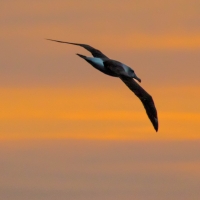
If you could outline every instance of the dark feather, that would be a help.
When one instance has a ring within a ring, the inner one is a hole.
[[[109,60],[104,61],[104,66],[109,70],[114,73],[118,76],[123,75],[125,75],[125,72],[123,66],[122,68],[122,63],[119,62],[114,60],[109,59]]]
[[[158,131],[158,120],[157,111],[153,100],[151,96],[151,95],[148,94],[134,79],[122,76],[120,78],[126,85],[141,101],[144,107],[149,118],[153,125],[155,130]]]
[[[109,58],[105,55],[99,50],[94,48],[89,45],[85,44],[74,43],[62,41],[50,39],[47,39],[47,40],[56,42],[70,44],[80,46],[86,49],[87,50],[95,57],[107,59]]]

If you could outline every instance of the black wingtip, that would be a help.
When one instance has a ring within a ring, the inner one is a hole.
[[[52,39],[46,38],[45,37],[46,40],[56,42],[63,43],[67,43],[62,41]]]
[[[78,45],[78,44],[64,41],[57,40],[46,38],[45,39],[47,40],[56,42],[61,43],[70,44],[74,45]]]
[[[153,125],[156,132],[158,132],[158,127],[154,125]]]
[[[156,131],[157,133],[158,131],[158,119],[156,117],[155,120],[153,124],[154,128]]]
[[[51,39],[46,38],[45,39],[45,40],[54,41],[56,41]]]

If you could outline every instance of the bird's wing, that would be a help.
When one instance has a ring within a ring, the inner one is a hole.
[[[56,42],[70,44],[80,46],[86,49],[87,50],[95,57],[107,59],[109,58],[105,55],[99,50],[94,48],[89,45],[85,44],[74,43],[62,41],[50,39],[47,39],[47,40]]]
[[[151,96],[133,79],[128,77],[121,76],[120,78],[126,85],[130,90],[134,92],[134,93],[141,101],[144,107],[149,118],[153,125],[155,130],[158,131],[158,120],[157,111],[153,100]]]

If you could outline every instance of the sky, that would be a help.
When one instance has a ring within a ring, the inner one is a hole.
[[[119,199],[154,200],[169,200],[183,200],[198,199],[200,195],[199,187],[200,179],[199,169],[200,165],[199,160],[199,141],[173,141],[169,142],[163,141],[158,142],[154,141],[124,141],[117,140],[113,141],[103,140],[57,140],[42,140],[38,141],[28,140],[23,140],[16,142],[10,141],[5,144],[1,142],[0,163],[1,172],[0,187],[0,195],[2,199],[11,200],[24,200],[28,199],[33,200],[54,200],[58,199],[62,200],[66,199],[75,200],[91,200],[95,199],[100,200],[104,199],[113,200]]]
[[[1,0],[0,12],[0,97],[0,132],[1,152],[7,152],[0,155],[1,164],[0,171],[3,178],[0,183],[3,199],[51,199],[85,199],[93,199],[95,194],[101,199],[131,199],[134,195],[136,200],[151,199],[191,199],[190,193],[185,194],[185,190],[189,190],[195,199],[199,199],[200,195],[196,188],[200,181],[200,175],[198,170],[200,162],[199,148],[200,134],[200,82],[199,78],[200,70],[200,4],[199,0],[134,0],[130,1],[108,0],[65,0],[34,1],[26,0]],[[136,73],[142,80],[141,85],[153,98],[158,112],[159,126],[159,132],[155,132],[140,101],[119,79],[102,74],[76,55],[78,53],[89,56],[89,52],[80,47],[47,41],[45,38],[55,39],[88,44],[100,50],[110,58],[120,61],[133,68]],[[54,167],[45,175],[45,169],[55,161]],[[61,168],[71,162],[69,172]],[[51,177],[52,185],[48,184],[49,180],[48,173]],[[86,157],[83,161],[81,150]],[[115,165],[117,171],[111,171]],[[152,177],[158,171],[158,177]],[[99,184],[99,188],[90,186]],[[91,170],[98,165],[98,170]],[[80,176],[80,184],[76,179]],[[22,169],[27,165],[27,171]],[[61,189],[56,189],[60,183]],[[48,158],[51,153],[53,158]],[[112,157],[117,160],[112,161]],[[136,159],[141,156],[141,160]]]

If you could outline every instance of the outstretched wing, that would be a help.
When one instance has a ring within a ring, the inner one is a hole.
[[[154,102],[151,96],[133,79],[128,77],[121,76],[120,78],[126,85],[130,90],[134,92],[134,93],[141,101],[144,107],[149,118],[153,125],[155,130],[158,131],[158,119],[156,107],[155,108]]]
[[[99,50],[94,48],[89,45],[85,44],[74,43],[62,41],[50,39],[47,39],[47,40],[56,42],[70,44],[80,46],[84,48],[90,52],[94,57],[103,58],[104,58],[108,59],[109,58],[105,55]]]

